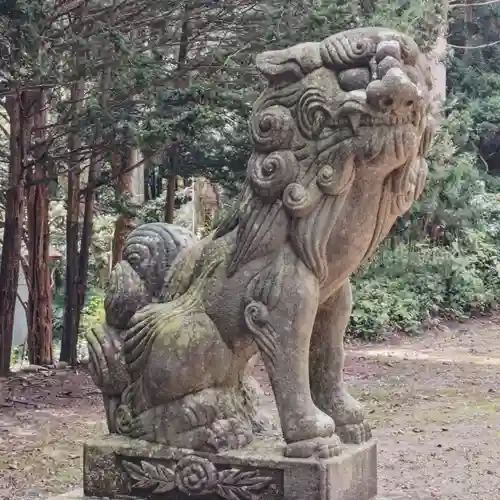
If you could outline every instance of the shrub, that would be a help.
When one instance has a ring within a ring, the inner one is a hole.
[[[89,296],[83,309],[80,324],[80,334],[84,335],[98,324],[103,323],[105,319],[104,300],[104,294],[99,292]]]
[[[459,245],[441,246],[434,245],[427,241],[411,244],[402,242],[392,249],[387,243],[381,248],[372,261],[360,269],[353,279],[354,297],[354,308],[349,327],[350,334],[364,338],[372,338],[391,331],[399,331],[407,333],[418,333],[439,317],[462,320],[477,312],[485,312],[495,307],[500,290],[500,266],[497,247],[478,232],[473,248],[460,248]]]

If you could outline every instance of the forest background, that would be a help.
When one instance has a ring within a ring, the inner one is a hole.
[[[251,104],[263,85],[253,66],[254,56],[262,50],[280,48],[305,40],[319,40],[339,30],[368,25],[392,27],[413,35],[436,65],[446,67],[446,82],[442,82],[443,121],[429,158],[430,175],[423,197],[398,222],[375,256],[354,277],[355,306],[349,334],[370,339],[398,332],[415,334],[446,319],[461,319],[495,310],[500,292],[500,12],[498,1],[443,4],[442,0],[311,0],[307,1],[241,0],[156,0],[4,0],[0,2],[0,224],[2,249],[0,271],[0,376],[7,375],[12,365],[27,358],[30,364],[51,365],[56,360],[75,365],[85,352],[81,333],[103,319],[103,294],[111,267],[119,259],[125,236],[141,222],[168,221],[192,228],[202,237],[228,210],[244,174],[251,147],[246,124]],[[17,346],[14,330],[16,302],[26,313],[27,335],[25,343]],[[25,302],[19,295],[20,276],[29,290]]]

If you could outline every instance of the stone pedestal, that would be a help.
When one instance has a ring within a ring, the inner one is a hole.
[[[246,449],[219,454],[200,453],[114,436],[109,436],[100,440],[86,444],[84,451],[84,493],[91,497],[123,497],[140,499],[177,500],[199,499],[212,500],[373,500],[377,492],[376,445],[374,441],[358,446],[348,446],[341,456],[325,460],[291,459],[283,457],[283,443],[273,439],[258,439]]]

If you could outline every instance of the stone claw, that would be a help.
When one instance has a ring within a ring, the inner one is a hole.
[[[340,455],[342,451],[342,444],[338,436],[335,435],[329,438],[319,438],[295,442],[287,445],[285,449],[284,455],[289,458],[307,458],[326,459]]]
[[[186,429],[191,429],[202,426],[208,426],[216,420],[217,416],[217,410],[214,405],[207,404],[203,405],[194,400],[186,402],[182,410],[182,416]]]
[[[246,425],[236,418],[231,418],[229,419],[223,419],[215,421],[207,430],[207,445],[216,452],[219,452],[226,449],[236,449],[244,447],[252,441],[253,436],[250,425]]]
[[[360,444],[370,440],[372,436],[372,432],[370,427],[367,422],[363,422],[355,424],[348,424],[336,427],[336,432],[338,436],[339,436],[343,443],[348,444]]]

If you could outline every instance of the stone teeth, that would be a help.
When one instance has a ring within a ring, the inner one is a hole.
[[[353,134],[356,134],[360,124],[361,118],[361,116],[360,115],[356,113],[357,114],[350,114],[349,117],[350,126],[351,126]]]

